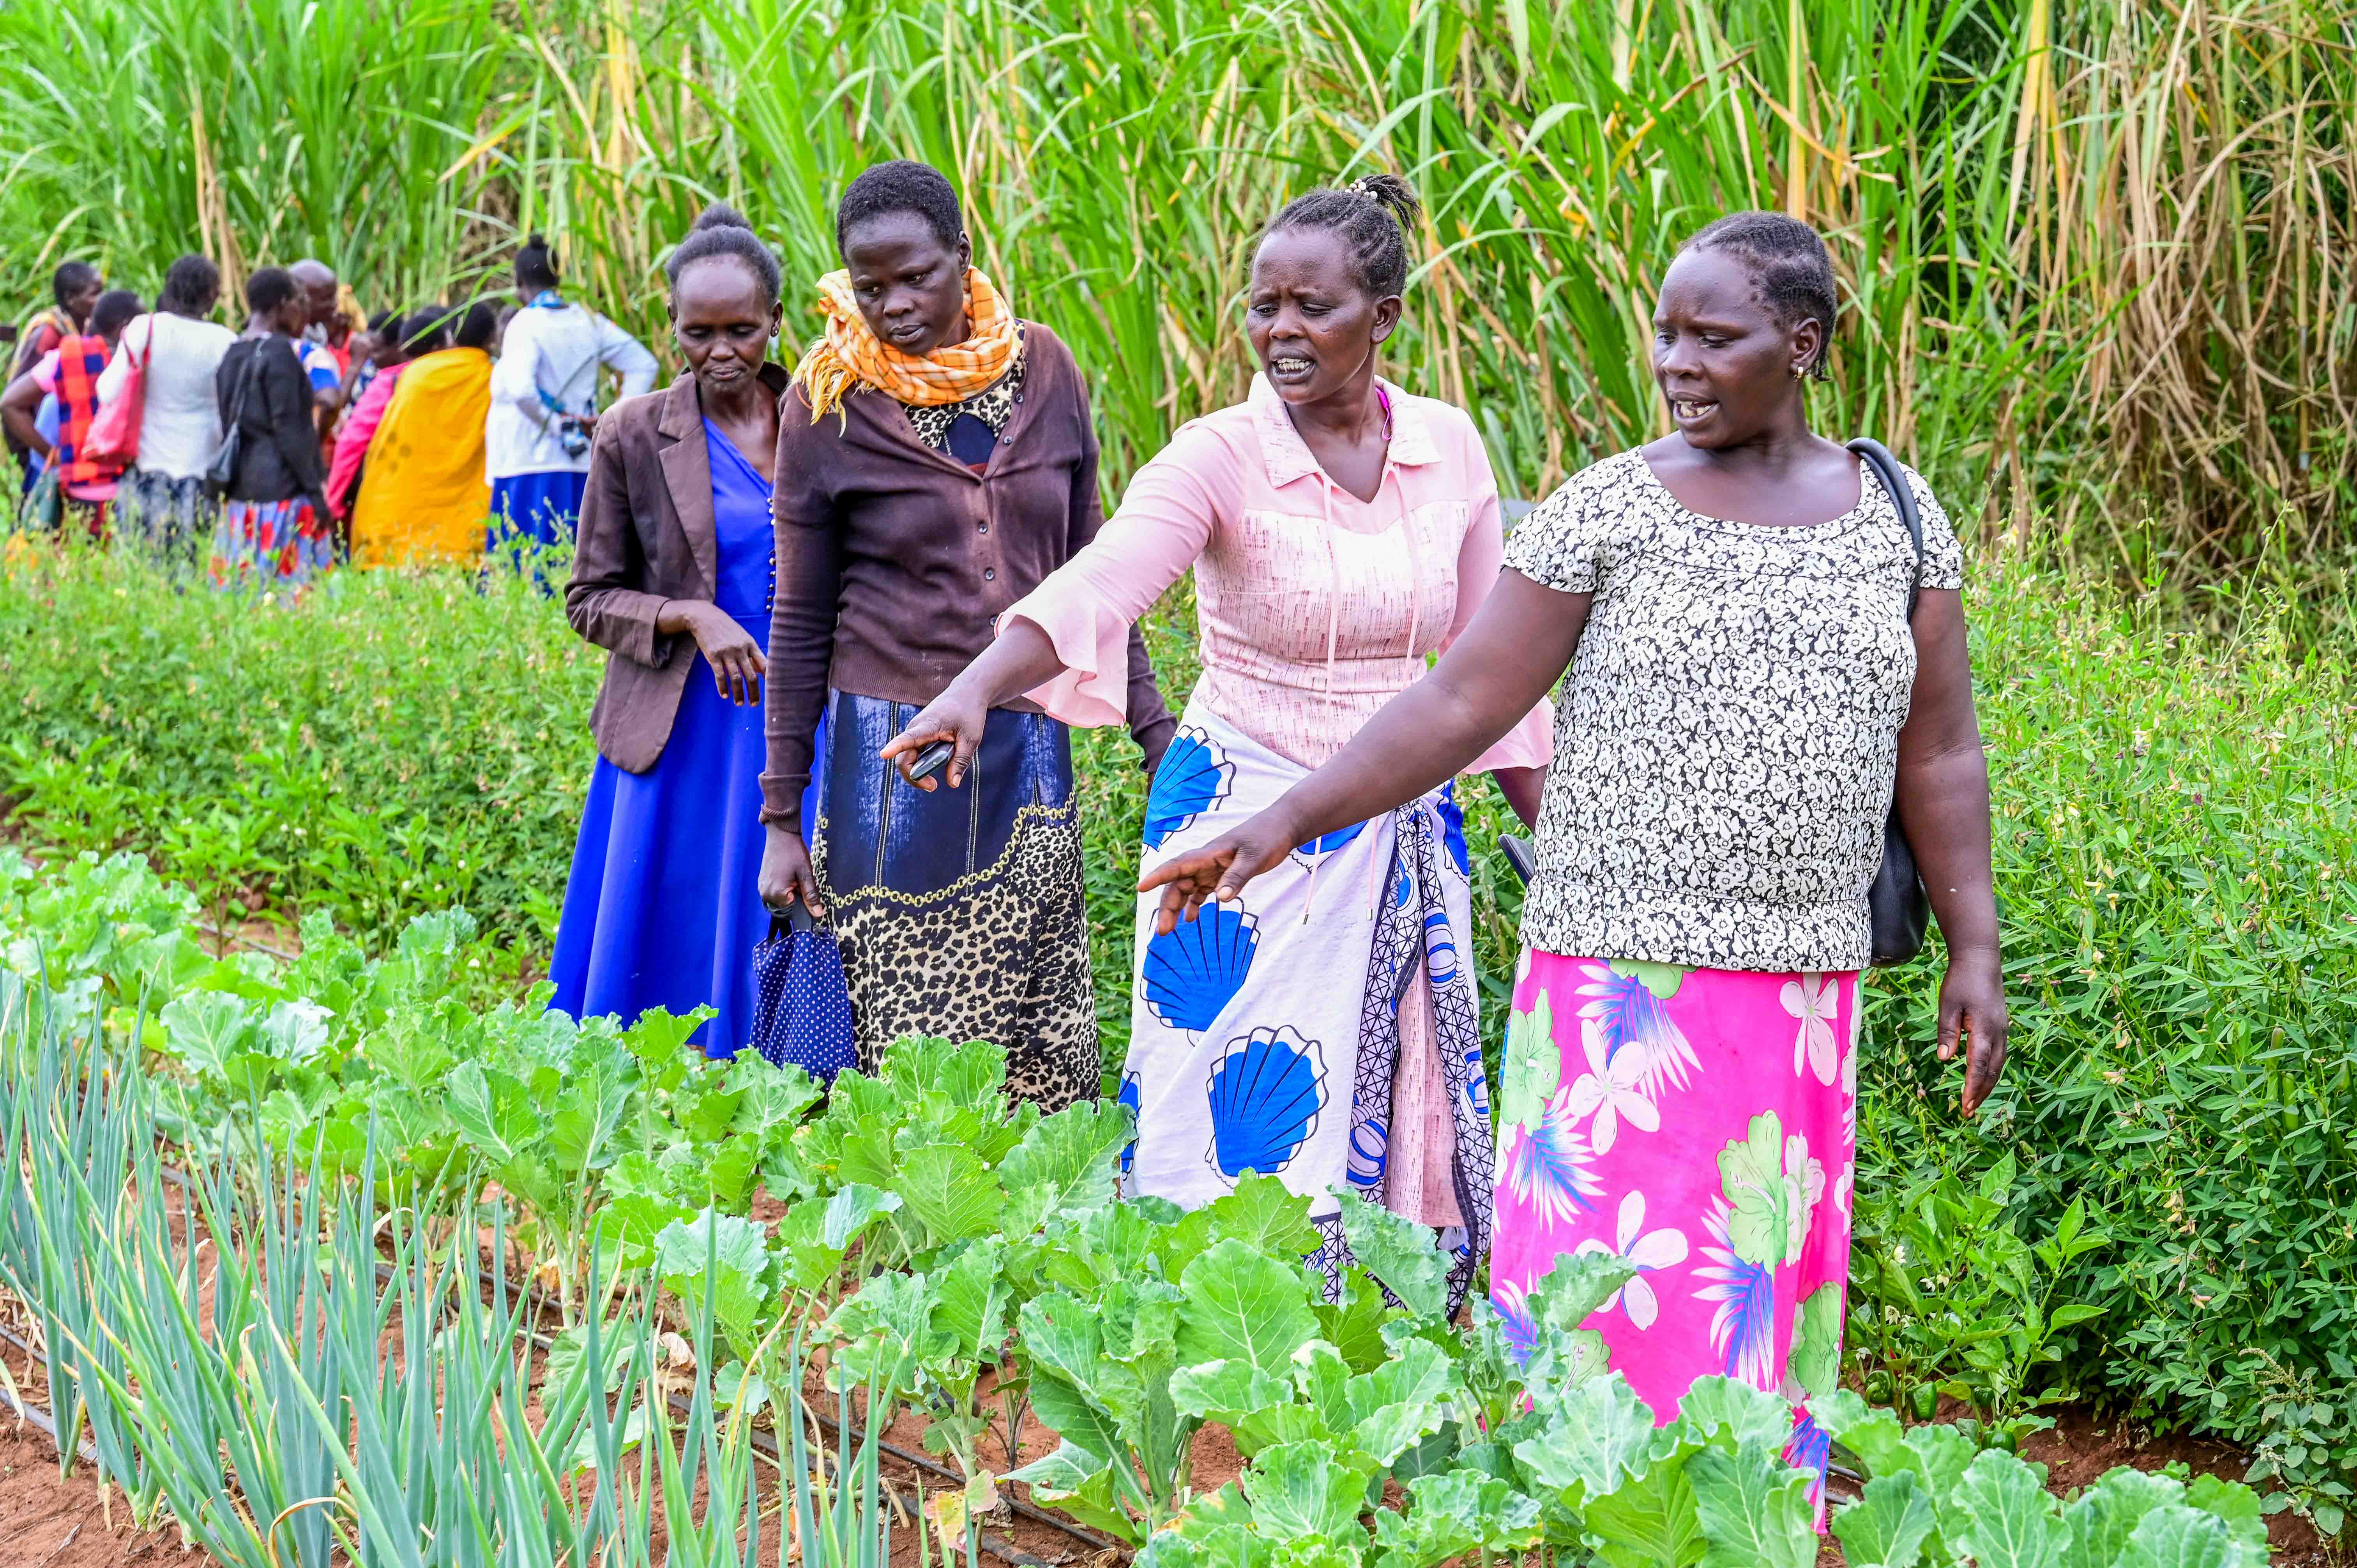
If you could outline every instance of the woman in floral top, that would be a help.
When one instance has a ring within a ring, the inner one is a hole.
[[[1655,314],[1654,371],[1676,432],[1579,472],[1525,521],[1508,545],[1499,586],[1433,673],[1387,706],[1336,757],[1240,830],[1156,870],[1165,927],[1211,896],[1224,903],[1296,845],[1427,789],[1501,736],[1567,671],[1541,819],[1502,1083],[1491,1301],[1510,1332],[1530,1333],[1530,1293],[1566,1253],[1613,1253],[1638,1271],[1590,1319],[1619,1369],[1665,1423],[1697,1376],[1722,1375],[1787,1394],[1797,1407],[1790,1455],[1819,1504],[1827,1444],[1805,1406],[1835,1384],[1851,1235],[1858,972],[1870,960],[1867,897],[1893,794],[1947,946],[1938,1026],[1943,1060],[1970,1036],[1963,1108],[1975,1111],[2002,1070],[2007,1021],[1991,879],[1986,775],[1971,700],[1959,549],[1944,512],[1918,476],[1906,474],[1925,536],[1921,565],[1900,513],[1867,467],[1808,428],[1803,386],[1822,368],[1837,304],[1830,262],[1814,231],[1781,214],[1743,213],[1705,228],[1668,270]]]

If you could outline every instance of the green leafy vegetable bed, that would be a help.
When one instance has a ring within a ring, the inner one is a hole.
[[[877,1079],[847,1073],[825,1098],[796,1069],[708,1066],[683,1052],[687,1021],[654,1014],[624,1032],[512,1004],[469,1005],[465,917],[422,917],[378,960],[313,918],[299,961],[209,958],[187,929],[194,903],[131,856],[79,858],[42,875],[7,851],[0,876],[0,1283],[35,1308],[70,1448],[85,1426],[140,1516],[167,1508],[223,1561],[277,1562],[281,1523],[317,1503],[296,1534],[364,1562],[417,1562],[421,1541],[466,1541],[481,1562],[644,1561],[651,1497],[696,1562],[734,1562],[739,1519],[759,1510],[746,1434],[770,1409],[800,1441],[804,1347],[822,1347],[837,1387],[863,1391],[871,1427],[906,1401],[964,1484],[935,1498],[931,1520],[952,1553],[1009,1481],[1137,1549],[1149,1568],[1416,1568],[1544,1547],[1576,1563],[1807,1566],[1818,1556],[1809,1477],[1784,1455],[1829,1436],[1868,1477],[1832,1522],[1853,1563],[2040,1568],[2265,1563],[2260,1499],[2244,1486],[2117,1471],[2068,1501],[1983,1425],[1913,1427],[1844,1391],[1798,1427],[1781,1397],[1716,1377],[1695,1384],[1676,1420],[1658,1426],[1583,1322],[1631,1273],[1609,1256],[1566,1259],[1510,1324],[1477,1302],[1469,1329],[1448,1321],[1445,1259],[1410,1222],[1345,1197],[1345,1227],[1362,1262],[1327,1302],[1306,1200],[1257,1176],[1199,1211],[1116,1194],[1127,1112],[1094,1102],[1049,1115],[1008,1101],[996,1046],[903,1040]],[[511,1268],[552,1283],[565,1321],[528,1402],[530,1315],[510,1306]],[[650,1362],[664,1316],[694,1331],[684,1423]],[[1216,1422],[1247,1462],[1239,1482],[1197,1490],[1191,1437]],[[1060,1438],[1052,1453],[1001,1475],[1027,1404]],[[188,1168],[190,1227],[176,1238],[157,1153]],[[877,1563],[874,1507],[865,1548],[805,1535],[806,1561]],[[491,1226],[488,1305],[476,1283],[478,1224]],[[498,1411],[501,1443],[468,1410]],[[414,1348],[388,1359],[389,1325]]]

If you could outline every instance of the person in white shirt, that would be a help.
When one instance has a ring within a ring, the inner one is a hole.
[[[486,459],[492,489],[490,548],[569,542],[576,524],[588,474],[590,436],[597,413],[597,390],[600,366],[611,367],[620,378],[621,398],[649,392],[660,369],[654,356],[635,338],[596,312],[562,297],[555,259],[544,239],[535,232],[518,252],[515,268],[518,296],[524,304],[506,328],[491,381],[491,403],[486,424]]]
[[[211,533],[210,507],[203,475],[221,440],[215,372],[236,334],[210,319],[220,295],[220,272],[205,255],[181,255],[170,265],[154,313],[136,317],[126,328],[96,388],[102,407],[122,392],[135,367],[143,387],[135,465],[123,477],[115,504],[117,537],[137,538],[168,558],[192,561],[196,543]]]

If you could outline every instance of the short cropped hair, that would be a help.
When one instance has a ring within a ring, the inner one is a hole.
[[[921,216],[944,246],[954,247],[966,231],[959,199],[947,178],[931,166],[909,160],[894,160],[872,166],[850,182],[838,206],[836,230],[839,254],[852,225],[887,213],[906,212]]]
[[[245,295],[249,308],[256,315],[268,314],[296,296],[299,289],[291,274],[285,268],[265,267],[257,270],[247,279]]]

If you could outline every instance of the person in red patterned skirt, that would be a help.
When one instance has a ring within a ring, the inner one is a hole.
[[[126,325],[142,312],[141,300],[128,290],[102,294],[90,315],[87,330],[63,335],[51,350],[0,393],[0,419],[10,435],[43,456],[44,465],[56,467],[59,489],[60,527],[101,538],[124,465],[118,457],[91,456],[85,449],[100,407],[98,382]],[[53,444],[39,434],[35,414],[44,396],[58,399],[58,427]]]
[[[217,587],[297,590],[335,563],[334,542],[324,492],[325,475],[312,416],[313,393],[296,343],[308,319],[308,305],[292,275],[283,268],[264,268],[247,281],[247,302],[264,335],[242,338],[229,349],[216,375],[222,430],[235,431],[238,447],[209,563],[209,576]]]

